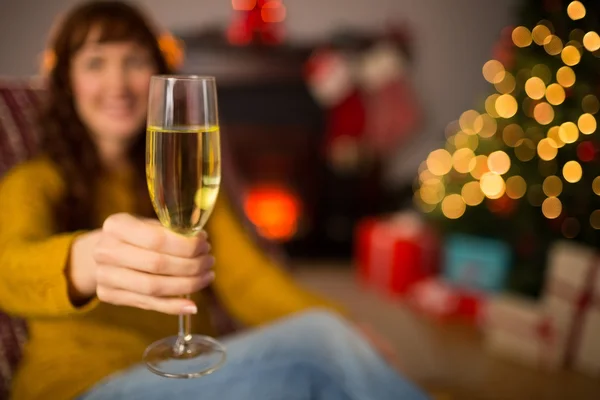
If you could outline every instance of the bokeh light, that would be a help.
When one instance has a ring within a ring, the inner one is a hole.
[[[572,217],[567,217],[563,222],[561,226],[561,231],[564,237],[570,239],[575,238],[579,234],[580,230],[580,224],[577,219]]]
[[[595,95],[591,94],[585,96],[582,100],[582,109],[585,113],[596,114],[600,109],[600,103]]]
[[[518,199],[524,196],[526,192],[527,186],[525,180],[520,176],[513,176],[508,178],[506,182],[506,193],[509,198],[514,199]]]
[[[417,205],[417,206],[421,211],[425,213],[429,213],[433,212],[436,208],[436,205],[426,204],[428,203],[423,202],[420,196],[420,194],[418,191],[414,193],[413,199],[413,203]]]
[[[276,0],[270,0],[263,5],[261,9],[261,16],[263,21],[267,23],[276,23],[284,21],[286,18],[286,8],[284,4],[280,1]]]
[[[232,0],[232,8],[237,11],[250,11],[254,9],[257,3],[257,0]]]
[[[554,126],[549,129],[547,134],[547,138],[552,139],[558,148],[562,148],[565,144],[560,137],[560,127],[558,126]]]
[[[554,197],[549,197],[543,201],[542,206],[542,212],[545,217],[549,219],[554,219],[560,216],[562,209],[562,203],[558,198]]]
[[[464,148],[468,148],[474,151],[478,148],[479,140],[476,135],[469,135],[463,132],[458,132],[454,137],[454,144],[457,149]]]
[[[590,216],[590,225],[595,229],[600,229],[600,210],[596,210],[592,212]]]
[[[518,47],[522,48],[529,46],[532,42],[532,35],[529,29],[523,26],[519,26],[514,29],[513,30],[511,35],[513,43]]]
[[[500,175],[505,174],[510,168],[511,163],[508,155],[503,151],[496,151],[491,153],[488,157],[488,167],[490,171]]]
[[[487,172],[481,177],[480,184],[481,190],[485,195],[487,197],[491,199],[497,199],[501,197],[505,192],[505,183],[502,177],[495,173],[491,172]]]
[[[559,137],[563,142],[567,144],[573,143],[578,140],[579,135],[579,131],[576,124],[572,122],[566,122],[561,124],[559,128]]]
[[[564,66],[558,69],[556,76],[557,78],[557,82],[562,86],[566,88],[573,86],[576,80],[576,77],[574,72],[570,67],[566,67]]]
[[[516,82],[514,76],[509,72],[505,72],[503,79],[499,82],[494,84],[495,87],[498,92],[502,94],[506,94],[510,93],[514,90],[516,86]]]
[[[479,115],[478,111],[472,110],[467,110],[460,115],[459,121],[459,125],[462,131],[470,135],[472,135],[476,133],[474,129],[474,124],[476,119]]]
[[[542,125],[548,125],[553,121],[554,117],[554,111],[551,105],[545,102],[541,102],[535,106],[534,111],[534,117],[537,122]]]
[[[593,142],[589,141],[585,141],[580,143],[577,147],[577,156],[581,162],[590,162],[594,160],[596,155],[596,148]]]
[[[487,156],[483,155],[479,155],[470,161],[469,170],[474,179],[480,180],[485,173],[489,172],[487,161]]]
[[[531,205],[537,207],[541,206],[543,201],[544,201],[545,196],[542,189],[542,185],[538,184],[535,184],[528,187],[527,198]]]
[[[485,108],[487,113],[488,114],[494,118],[499,118],[500,116],[497,111],[496,108],[496,103],[497,99],[501,96],[498,94],[492,94],[486,98],[485,104]]]
[[[528,96],[533,99],[538,100],[544,97],[545,92],[546,88],[544,83],[542,79],[536,76],[535,76],[527,80],[525,84],[525,90]]]
[[[600,196],[600,176],[599,176],[595,178],[592,183],[592,188],[593,192],[597,195]]]
[[[600,37],[597,32],[591,31],[587,33],[586,33],[583,39],[583,44],[586,49],[591,52],[592,52],[596,51],[600,49]]]
[[[573,20],[576,20],[584,18],[586,14],[586,10],[583,4],[579,1],[573,1],[568,5],[567,9],[567,13],[569,17]]]
[[[505,71],[504,66],[497,60],[490,60],[483,65],[482,71],[484,78],[490,83],[494,84],[502,81],[504,77]]]
[[[457,150],[452,156],[454,169],[460,173],[469,173],[471,166],[471,160],[475,157],[474,152],[470,149],[466,148],[462,148]]]
[[[539,45],[543,45],[545,41],[551,34],[551,33],[550,29],[546,26],[542,24],[538,24],[532,31],[532,37],[534,42]]]
[[[489,138],[493,136],[496,132],[497,128],[497,124],[496,119],[489,115],[484,113],[478,116],[475,120],[474,125],[474,129],[476,133],[480,136],[484,138]]]
[[[473,181],[467,183],[462,187],[461,194],[465,203],[470,206],[474,206],[478,205],[482,202],[484,198],[484,194],[481,190],[479,182]]]
[[[552,105],[559,105],[563,103],[565,99],[565,92],[562,86],[556,83],[553,83],[548,86],[546,90],[546,98],[548,102]]]
[[[576,47],[572,45],[565,46],[561,53],[561,58],[564,63],[569,66],[573,66],[579,63],[580,59],[581,59],[581,55],[579,51]]]
[[[450,154],[447,150],[442,149],[438,149],[430,153],[426,161],[428,169],[435,175],[442,176],[446,174],[451,170],[452,166],[452,158]]]
[[[554,56],[560,54],[563,48],[563,44],[561,40],[558,36],[554,35],[549,35],[546,39],[544,43],[544,48],[546,52],[550,55]]]
[[[576,161],[568,161],[563,167],[563,175],[566,181],[570,183],[576,183],[581,179],[582,175],[582,168],[580,164]]]
[[[503,94],[497,98],[495,105],[496,110],[500,117],[505,118],[509,118],[513,117],[516,113],[518,108],[517,102],[513,96],[509,94]]]
[[[442,211],[445,216],[450,219],[457,219],[461,217],[464,213],[466,209],[466,205],[464,201],[460,195],[456,194],[452,194],[446,197],[445,197],[442,203]]]
[[[597,127],[597,123],[593,115],[588,113],[584,113],[579,117],[577,125],[582,134],[587,134],[585,135],[591,134],[595,132]]]
[[[556,156],[558,152],[558,147],[553,139],[545,138],[538,142],[537,149],[538,155],[541,159],[546,161],[553,160]]]
[[[510,124],[505,126],[502,132],[502,138],[505,144],[510,147],[516,147],[518,143],[524,136],[523,130],[520,125],[514,124]]]
[[[544,194],[549,197],[558,197],[562,193],[563,185],[561,180],[558,176],[552,175],[554,176],[549,176],[545,178],[542,185]]]
[[[530,139],[526,138],[518,141],[515,150],[515,154],[517,158],[521,161],[525,162],[531,160],[535,156],[536,152],[536,147],[534,143]]]
[[[442,201],[445,195],[445,186],[440,178],[435,178],[433,179],[429,179],[422,183],[419,190],[420,197],[423,202],[427,204],[433,205],[437,204]]]

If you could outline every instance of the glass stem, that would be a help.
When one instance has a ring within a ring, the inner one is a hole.
[[[179,314],[179,324],[178,337],[175,343],[174,348],[174,352],[178,355],[183,355],[186,351],[186,347],[187,343],[191,338],[191,314]],[[190,295],[185,295],[184,298],[190,300]]]

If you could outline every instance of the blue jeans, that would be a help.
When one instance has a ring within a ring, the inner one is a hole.
[[[225,365],[215,373],[200,378],[183,380],[163,378],[153,374],[141,365],[107,378],[77,400],[180,400],[403,400],[414,400],[427,399],[426,395],[406,380],[399,376],[343,319],[326,311],[314,310],[295,315],[258,329],[237,335],[223,341],[227,347],[228,357]]]

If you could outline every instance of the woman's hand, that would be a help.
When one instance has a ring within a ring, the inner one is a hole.
[[[214,279],[213,267],[215,260],[209,253],[211,247],[204,231],[195,237],[185,237],[171,232],[163,227],[157,221],[140,219],[128,214],[115,214],[105,220],[93,253],[93,258],[96,264],[95,272],[96,294],[99,299],[108,303],[157,311],[169,314],[193,314],[197,312],[195,303],[177,296],[194,293],[208,286]]]

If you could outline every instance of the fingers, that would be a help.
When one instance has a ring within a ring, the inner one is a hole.
[[[147,310],[151,310],[173,315],[184,314],[195,314],[197,311],[196,305],[190,300],[179,298],[160,298],[118,289],[106,287],[99,287],[97,291],[97,295],[99,299],[105,302],[121,306],[129,306]]]
[[[139,219],[129,214],[123,213],[113,215],[106,219],[103,225],[103,231],[108,234],[122,241],[138,247],[178,257],[188,258],[196,256],[207,252],[207,236],[204,231],[200,232],[196,237],[186,237],[172,232],[153,221]]]
[[[96,270],[96,278],[98,287],[102,287],[121,290],[153,297],[179,296],[194,293],[208,286],[214,279],[214,272],[210,270],[198,275],[182,277],[176,276],[166,276],[156,275],[125,268],[116,267],[108,265],[99,265]]]
[[[191,258],[184,258],[155,252],[126,243],[122,242],[115,238],[109,236],[103,238],[101,243],[97,246],[94,252],[94,259],[96,263],[103,265],[115,265],[157,275],[178,276],[196,276],[206,272],[213,266],[215,261],[213,256],[207,254],[210,249],[210,244],[204,241],[206,250],[201,255]]]

